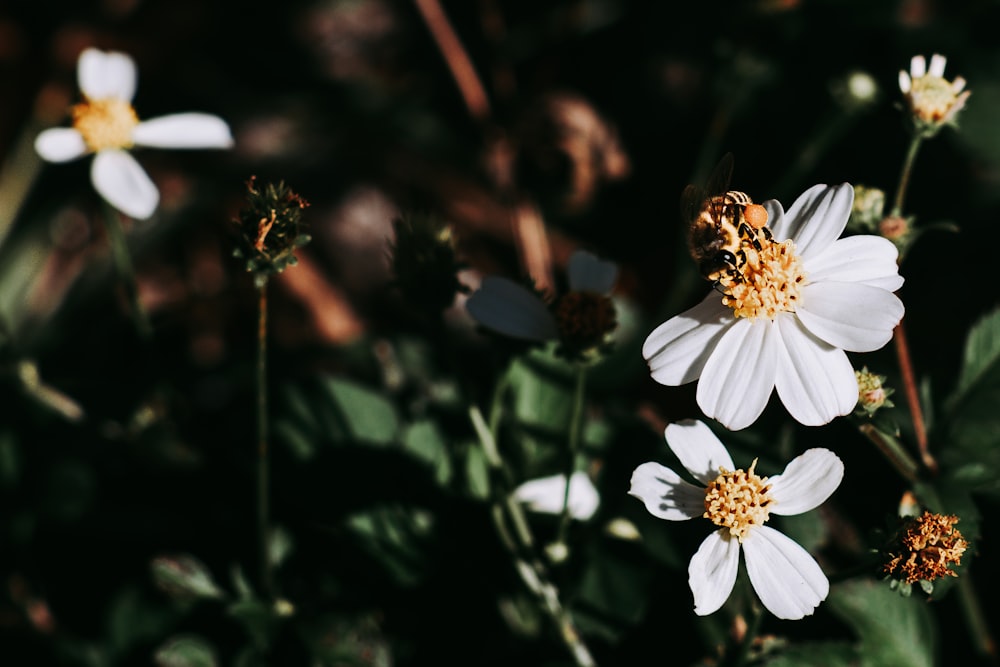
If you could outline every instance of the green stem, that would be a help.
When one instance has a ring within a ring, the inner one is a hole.
[[[914,134],[907,152],[901,171],[898,188],[890,215],[897,217],[902,215],[903,208],[903,204],[909,183],[914,163],[923,139],[920,134]]]
[[[256,358],[257,420],[257,521],[258,555],[260,571],[260,583],[262,594],[269,598],[272,593],[272,581],[271,560],[269,554],[269,471],[268,426],[267,361],[266,351],[267,341],[267,278],[263,277],[258,283],[259,302],[258,307],[257,345]]]
[[[752,615],[744,636],[734,660],[732,664],[733,667],[742,667],[746,664],[750,654],[750,650],[760,630],[765,612],[762,606],[754,602],[752,605]]]
[[[121,214],[109,205],[105,205],[105,222],[115,266],[129,301],[130,313],[137,331],[141,338],[148,341],[152,335],[152,328],[145,310],[140,300],[136,278],[124,230],[121,223]]]
[[[572,520],[570,509],[570,483],[576,468],[577,456],[580,446],[580,439],[584,417],[585,393],[587,367],[579,363],[576,368],[575,379],[575,384],[567,447],[568,451],[568,458],[566,470],[566,481],[563,499],[563,505],[556,544],[566,546],[567,533]]]
[[[917,482],[919,466],[906,451],[900,442],[894,437],[878,429],[870,423],[859,423],[858,430],[873,443],[903,478],[911,482]]]

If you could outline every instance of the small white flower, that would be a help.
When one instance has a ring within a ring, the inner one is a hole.
[[[63,163],[95,152],[90,178],[97,192],[115,208],[134,218],[144,219],[151,216],[159,202],[159,192],[139,163],[126,151],[134,146],[170,148],[228,148],[234,143],[228,125],[220,117],[202,113],[173,114],[140,122],[131,104],[136,89],[137,73],[134,61],[126,54],[88,48],[80,54],[77,69],[78,82],[85,101],[73,107],[73,128],[49,128],[38,135],[35,144],[36,151],[44,160]]]
[[[965,91],[966,81],[961,76],[950,82],[943,78],[947,58],[939,54],[934,54],[928,68],[924,57],[920,55],[912,57],[910,72],[903,70],[899,71],[899,86],[918,124],[935,128],[953,121],[956,115],[964,106],[971,92]]]
[[[566,489],[566,476],[561,474],[530,480],[517,487],[512,496],[535,512],[549,514],[562,514]],[[583,521],[589,520],[597,510],[600,501],[598,492],[585,472],[577,471],[570,477],[569,492],[569,513],[573,518]]]
[[[744,276],[728,285],[727,295],[712,291],[700,304],[658,326],[648,337],[642,349],[654,380],[666,385],[680,385],[699,379],[696,397],[701,410],[733,431],[752,424],[763,411],[774,388],[791,416],[804,425],[821,425],[852,411],[858,398],[854,370],[844,351],[869,352],[885,346],[905,311],[902,302],[892,293],[904,283],[896,265],[897,249],[889,240],[874,236],[855,236],[839,239],[852,210],[853,188],[847,183],[836,186],[816,185],[801,195],[786,213],[775,199],[765,202],[773,240],[759,236],[759,251],[751,251]]]
[[[703,422],[688,420],[667,426],[665,436],[669,446],[689,473],[705,487],[696,486],[682,479],[676,472],[652,461],[635,468],[629,493],[643,501],[648,511],[659,518],[675,521],[704,517],[721,527],[704,540],[689,564],[689,582],[694,598],[696,615],[715,613],[729,597],[737,577],[740,550],[743,552],[750,581],[765,608],[778,618],[794,620],[811,614],[827,596],[830,584],[816,561],[802,547],[782,533],[765,525],[770,514],[794,515],[809,511],[824,502],[840,485],[844,470],[841,460],[826,448],[810,449],[791,461],[781,474],[764,479],[754,473],[755,461],[748,471],[736,470],[728,451]]]
[[[599,347],[616,324],[614,307],[607,295],[611,292],[617,277],[617,268],[613,263],[601,260],[586,251],[577,251],[571,256],[568,266],[569,291],[549,305],[535,292],[507,278],[496,276],[485,276],[479,289],[470,296],[466,303],[466,309],[479,324],[498,333],[517,339],[536,342],[560,340],[570,357],[584,353],[591,349]]]

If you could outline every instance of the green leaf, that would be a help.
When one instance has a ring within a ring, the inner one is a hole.
[[[1000,309],[981,319],[970,331],[967,338],[963,358],[963,363],[953,400],[960,400],[961,396],[970,392],[979,382],[989,382],[989,375],[1000,373]]]
[[[613,549],[606,546],[594,548],[581,579],[579,590],[573,601],[572,613],[582,632],[601,635],[609,640],[616,640],[627,627],[641,621],[645,614],[648,604],[650,573],[648,569],[637,567],[622,549]]]
[[[526,426],[538,429],[550,435],[561,436],[567,432],[572,411],[573,395],[572,377],[569,373],[569,366],[563,362],[542,356],[537,352],[529,358],[514,360],[508,372],[508,380],[513,400],[512,410],[517,421]]]
[[[466,484],[468,492],[472,497],[483,500],[488,499],[490,495],[490,469],[488,460],[485,453],[478,443],[469,443],[465,449],[466,454],[465,465]]]
[[[154,658],[158,667],[216,667],[218,663],[214,649],[202,638],[192,635],[182,635],[171,638],[156,651]]]
[[[448,448],[444,436],[434,421],[424,419],[413,423],[406,426],[403,432],[402,439],[404,449],[413,456],[433,469],[435,473],[435,479],[439,485],[446,486],[452,477],[452,466]]]
[[[801,667],[805,665],[812,667],[855,667],[863,663],[857,648],[845,642],[807,642],[790,647],[777,656],[766,659],[763,664],[767,667]]]
[[[189,555],[183,554],[171,556],[161,556],[154,559],[151,564],[153,578],[157,586],[175,599],[186,600],[198,598],[219,599],[225,596],[224,592],[215,582],[208,568],[199,560]]]
[[[426,565],[426,557],[424,545],[434,526],[433,515],[424,510],[410,507],[382,506],[371,510],[354,514],[346,518],[346,525],[358,539],[361,548],[382,564],[394,580],[402,586],[412,586],[420,582],[424,576]]]
[[[381,394],[354,382],[340,378],[325,378],[322,385],[327,396],[331,401],[348,439],[357,442],[365,442],[377,445],[388,445],[395,442],[399,427],[399,421],[393,404]]]
[[[832,587],[826,604],[834,614],[855,631],[859,640],[860,666],[865,667],[880,667],[886,665],[905,665],[909,667],[932,667],[934,663],[936,635],[930,608],[925,601],[916,597],[905,598],[890,589],[886,583],[867,580],[852,580]]]

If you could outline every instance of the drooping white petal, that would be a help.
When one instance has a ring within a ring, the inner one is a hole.
[[[808,285],[803,289],[796,314],[804,326],[817,337],[835,347],[854,352],[867,352],[882,348],[891,338],[893,330],[904,314],[904,306],[897,296],[883,289],[860,283],[822,282]]]
[[[813,509],[825,501],[838,487],[843,479],[844,471],[843,462],[832,451],[822,448],[812,448],[792,460],[781,474],[768,477],[768,483],[771,488],[770,495],[774,502],[769,507],[770,513],[781,515],[796,515]]]
[[[695,420],[684,420],[679,422],[670,424],[665,428],[665,437],[670,448],[689,472],[699,481],[706,485],[718,477],[720,473],[720,467],[733,472],[735,467],[730,455],[724,446],[705,423]]]
[[[897,262],[898,251],[895,245],[887,239],[872,235],[859,235],[839,239],[821,253],[816,254],[803,262],[803,267],[811,284],[825,281],[862,283],[894,292],[902,286],[903,278],[899,275]]]
[[[910,75],[905,71],[901,70],[899,73],[899,86],[901,91],[904,95],[909,93],[911,89],[912,85]]]
[[[568,267],[568,283],[571,290],[578,291],[590,291],[605,294],[610,293],[614,286],[617,278],[618,268],[614,262],[601,260],[591,253],[577,250],[573,253],[569,260]]]
[[[223,119],[209,114],[192,112],[167,115],[143,121],[134,128],[132,138],[135,144],[154,147],[184,149],[211,148],[230,148],[233,144],[233,138],[228,125]]]
[[[761,205],[766,209],[768,214],[767,227],[773,231],[775,228],[782,229],[784,226],[783,220],[784,216],[784,210],[780,202],[774,199],[764,201]]]
[[[512,494],[515,499],[527,505],[530,510],[541,513],[554,514],[562,514],[566,488],[566,476],[561,474],[530,480],[518,486]],[[576,471],[570,478],[568,503],[570,514],[573,518],[584,521],[590,519],[596,511],[600,503],[599,495],[588,475],[582,471]]]
[[[737,577],[740,548],[740,544],[737,539],[730,536],[727,529],[721,529],[710,534],[701,544],[698,550],[689,563],[689,584],[694,597],[696,615],[707,615],[716,611],[725,603],[733,589]]]
[[[91,177],[94,187],[102,197],[118,210],[134,218],[145,219],[152,215],[159,203],[159,194],[156,187],[143,169],[129,153],[121,150],[104,150],[97,153],[91,166]]]
[[[739,430],[752,424],[764,410],[775,383],[780,337],[776,335],[772,322],[762,319],[752,322],[741,318],[722,337],[705,366],[697,387],[696,398],[699,406],[706,415],[715,419],[731,430]]]
[[[557,338],[558,332],[556,321],[546,305],[539,296],[522,286],[508,279],[497,276],[488,276],[483,279],[480,289],[471,295],[466,303],[467,310],[480,324],[499,333],[515,338],[540,342]]]
[[[923,55],[917,55],[912,57],[911,62],[910,74],[913,79],[920,78],[926,74],[926,61]]]
[[[770,227],[774,236],[778,240],[792,239],[795,243],[796,253],[804,259],[822,251],[832,244],[843,232],[852,209],[854,194],[853,187],[846,182],[836,186],[816,185],[807,190],[785,211],[783,216]]]
[[[704,512],[705,490],[688,483],[672,470],[655,462],[647,462],[637,467],[632,474],[629,494],[641,500],[650,513],[659,518],[674,521],[686,520],[702,516]]]
[[[939,54],[933,54],[929,65],[928,72],[932,75],[938,77],[943,77],[946,64],[946,58]]]
[[[828,423],[836,417],[850,413],[858,401],[858,387],[853,368],[843,350],[830,346],[809,333],[793,314],[783,313],[776,318],[777,328],[781,339],[775,384],[779,397],[791,416],[803,425],[816,426]]]
[[[137,72],[134,60],[126,54],[118,52],[105,52],[92,48],[83,50],[79,58],[77,68],[78,84],[84,95],[91,100],[114,98],[131,101],[135,93],[137,82]]]
[[[86,154],[88,149],[82,135],[74,128],[51,128],[40,133],[35,140],[35,150],[44,160],[52,162],[64,162],[76,159]]]
[[[747,571],[752,585],[765,608],[778,618],[789,620],[796,620],[812,614],[817,606],[828,596],[829,583],[821,568],[808,552],[795,542],[778,531],[767,526],[759,526],[752,529],[742,543]]]
[[[717,344],[728,328],[736,322],[731,309],[722,304],[720,295],[712,292],[700,304],[666,321],[649,334],[642,348],[642,354],[649,365],[652,378],[662,384],[672,386],[685,384],[698,378]]]

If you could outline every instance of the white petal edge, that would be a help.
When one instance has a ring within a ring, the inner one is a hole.
[[[750,321],[742,318],[728,330],[716,346],[702,372],[696,392],[696,398],[699,406],[706,415],[715,419],[731,430],[739,430],[752,424],[764,410],[774,387],[778,360],[778,346],[780,339],[774,330],[773,323],[767,320]]]
[[[800,195],[784,214],[771,228],[774,237],[779,240],[794,240],[796,253],[804,259],[827,248],[840,236],[845,227],[851,212],[854,195],[853,187],[846,182],[836,186],[816,185],[810,188]]]
[[[812,614],[816,608],[828,595],[829,583],[821,568],[809,553],[794,541],[778,531],[767,526],[753,527],[742,543],[747,572],[754,589],[764,606],[776,617],[787,620],[796,620]]]
[[[473,293],[466,302],[466,308],[472,317],[482,325],[501,334],[524,340],[539,341],[553,340],[558,337],[556,321],[546,305],[538,296],[526,288],[508,279],[497,276],[488,276],[483,279],[479,290]]]
[[[729,535],[727,529],[721,529],[710,534],[701,544],[689,564],[689,585],[693,594],[696,614],[704,616],[717,611],[725,602],[731,593],[736,581],[739,561],[740,545],[739,541]]]
[[[912,87],[911,79],[909,73],[903,70],[899,71],[899,77],[898,79],[901,92],[905,95],[909,93]]]
[[[946,65],[946,58],[940,54],[933,54],[929,65],[928,72],[932,75],[938,77],[943,77]]]
[[[57,163],[70,161],[81,157],[87,153],[88,149],[82,135],[76,130],[72,128],[52,128],[43,131],[37,136],[34,146],[37,153],[44,160]]]
[[[795,515],[814,509],[827,500],[839,486],[844,476],[844,465],[840,458],[831,451],[823,448],[812,448],[792,460],[781,474],[772,476],[767,480],[771,488],[770,495],[774,503],[770,506],[770,513],[780,515]]]
[[[587,251],[576,251],[570,257],[567,270],[569,289],[576,291],[589,291],[606,294],[611,292],[617,279],[618,268],[615,263],[602,260]]]
[[[902,302],[895,294],[880,288],[861,283],[823,282],[808,285],[803,289],[796,314],[801,323],[816,337],[833,346],[850,352],[868,352],[882,348],[892,337],[893,330],[903,316],[905,309]]]
[[[806,330],[794,315],[782,313],[776,321],[781,340],[775,385],[779,397],[790,415],[799,423],[809,426],[818,426],[828,423],[838,416],[846,415],[852,411],[858,400],[858,387],[853,368],[844,352],[821,341]]]
[[[230,148],[233,144],[233,138],[228,124],[222,118],[209,114],[193,112],[167,115],[140,122],[134,129],[132,138],[135,144],[153,147],[183,149],[214,148]]]
[[[912,78],[914,79],[922,77],[927,73],[925,56],[919,55],[911,57],[911,64],[910,73]]]
[[[126,54],[118,52],[105,52],[89,47],[83,51],[79,57],[77,68],[78,85],[85,96],[91,100],[114,98],[131,101],[135,94],[137,83],[137,72],[134,60]]]
[[[642,353],[648,364],[652,378],[658,383],[671,386],[678,386],[698,379],[717,344],[729,327],[736,323],[732,310],[721,303],[721,296],[713,291],[700,304],[666,321],[649,334],[643,345]]]
[[[136,219],[145,219],[151,217],[159,202],[159,194],[156,187],[143,169],[129,153],[119,150],[105,150],[97,153],[91,167],[91,177],[94,187],[102,197],[118,210]]]
[[[551,476],[530,480],[518,486],[512,494],[515,499],[525,504],[532,511],[549,514],[562,514],[565,497],[566,477],[563,473]],[[575,519],[585,521],[593,516],[599,505],[599,494],[587,474],[582,471],[577,471],[570,477],[569,492],[569,506],[570,516]]]
[[[731,472],[735,470],[735,466],[728,451],[706,424],[697,420],[685,420],[670,424],[665,428],[665,438],[670,448],[685,468],[700,482],[707,485],[719,476],[721,467]]]
[[[810,283],[816,283],[825,281],[862,283],[887,290],[891,292],[900,288],[904,281],[898,272],[898,250],[894,244],[885,238],[871,235],[860,235],[842,238],[836,241],[824,251],[813,256],[802,263]]]
[[[684,480],[675,471],[655,462],[647,462],[637,467],[631,477],[629,494],[641,500],[650,514],[659,518],[672,521],[681,521],[699,517],[704,514],[705,490],[695,486]]]

